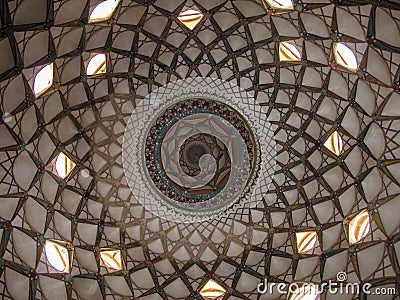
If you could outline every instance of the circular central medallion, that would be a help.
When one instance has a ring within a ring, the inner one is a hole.
[[[258,148],[256,139],[244,117],[230,106],[213,100],[212,99],[186,99],[172,105],[161,112],[154,120],[146,139],[146,167],[149,175],[155,187],[171,200],[189,203],[201,202],[214,198],[220,194],[231,197],[244,189],[248,181],[248,174],[253,173],[257,165],[256,161]]]
[[[123,159],[124,169],[128,184],[136,199],[150,211],[164,218],[179,222],[195,222],[215,217],[226,211],[255,204],[261,200],[271,180],[275,163],[275,144],[272,131],[258,104],[242,90],[232,84],[209,78],[192,78],[171,83],[154,91],[140,103],[132,114],[125,131],[123,147]]]

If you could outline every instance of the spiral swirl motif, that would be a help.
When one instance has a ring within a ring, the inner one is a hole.
[[[146,167],[154,184],[164,195],[174,200],[192,203],[214,198],[214,202],[222,197],[235,197],[247,179],[247,172],[251,171],[251,165],[257,146],[256,140],[251,138],[251,130],[249,126],[243,119],[239,119],[235,111],[226,105],[209,100],[201,99],[188,99],[177,103],[160,114],[151,128],[146,140]],[[235,116],[237,118],[222,118],[220,114]]]
[[[336,278],[337,276],[337,281],[341,282],[345,282],[347,280],[347,276],[346,272],[340,271],[339,273],[338,271]]]
[[[194,222],[216,217],[224,212],[251,205],[255,205],[262,197],[267,188],[274,170],[275,143],[267,120],[262,118],[262,111],[250,96],[232,84],[208,78],[193,78],[169,84],[153,92],[141,102],[133,113],[125,129],[123,148],[123,159],[124,169],[128,184],[137,200],[150,211],[161,217],[179,222]]]

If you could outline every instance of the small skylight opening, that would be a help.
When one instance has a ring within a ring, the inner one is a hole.
[[[370,230],[370,218],[367,208],[356,215],[349,223],[348,235],[348,239],[350,244],[355,244],[359,242],[369,234]]]
[[[357,59],[353,51],[347,46],[342,43],[334,43],[333,48],[334,53],[334,57],[336,64],[344,68],[349,71],[354,73],[356,72],[358,68],[358,64]]]
[[[304,254],[311,253],[314,249],[317,242],[317,235],[316,231],[308,231],[304,232],[298,232],[296,233],[296,237],[297,247],[298,253]]]
[[[296,283],[292,283],[289,287],[287,296],[286,300],[315,300],[318,298],[319,294],[319,290],[318,285],[315,284],[310,282],[300,282]]]
[[[193,7],[191,8],[181,12],[178,17],[178,20],[184,25],[191,30],[193,30],[201,21],[204,17],[204,16],[200,11]]]
[[[87,75],[90,76],[102,74],[106,73],[107,65],[107,61],[106,54],[102,53],[104,54],[98,54],[91,58],[88,64],[87,69]]]
[[[109,20],[114,12],[120,1],[121,0],[107,0],[100,3],[95,7],[90,15],[89,19],[89,23],[93,23],[106,21]]]
[[[82,169],[80,172],[81,176],[84,178],[88,178],[90,175],[89,171],[86,169]]]
[[[104,267],[116,270],[123,270],[123,266],[121,252],[120,250],[100,249],[100,257],[102,264]]]
[[[55,169],[58,176],[62,179],[64,179],[68,177],[71,173],[75,167],[76,165],[73,160],[70,159],[65,153],[61,152],[57,157],[55,163]]]
[[[289,0],[262,0],[265,7],[279,10],[294,10],[293,1]]]
[[[46,258],[49,264],[55,269],[60,272],[64,273],[68,273],[70,270],[70,259],[68,249],[67,247],[53,241],[47,240],[44,247]]]
[[[279,59],[281,62],[296,61],[300,61],[301,59],[301,54],[299,50],[292,44],[288,42],[280,42],[279,45]]]
[[[2,120],[6,123],[10,122],[12,119],[12,115],[10,113],[6,112],[2,114]]]
[[[340,134],[338,131],[334,131],[327,139],[324,144],[324,146],[334,154],[338,157],[341,153],[343,149],[343,142]]]
[[[220,298],[226,293],[226,289],[219,284],[214,280],[213,279],[209,279],[205,285],[203,286],[199,292],[200,295],[205,299],[216,299]]]
[[[33,89],[36,97],[38,97],[48,90],[52,85],[53,83],[53,75],[54,77],[53,68],[53,63],[50,63],[39,70],[35,77],[34,82]]]

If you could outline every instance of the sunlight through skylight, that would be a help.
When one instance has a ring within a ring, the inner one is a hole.
[[[358,65],[356,57],[353,51],[347,46],[341,43],[335,43],[333,47],[334,51],[334,58],[336,63],[347,70],[355,73],[357,71]]]
[[[33,89],[36,97],[40,96],[41,95],[45,92],[52,86],[53,82],[53,63],[52,63],[45,66],[41,69],[39,71],[35,76]]]
[[[57,156],[57,158],[55,162],[55,168],[58,175],[61,179],[64,179],[68,177],[76,165],[69,157],[62,152]]]
[[[357,243],[367,236],[370,231],[370,218],[369,214],[367,210],[364,210],[359,213],[350,221],[349,225],[349,229],[348,233],[349,237],[349,244],[353,244]]]
[[[67,247],[64,246],[55,242],[47,240],[45,244],[45,254],[49,264],[59,272],[68,273],[70,268],[70,264],[69,255]]]
[[[87,75],[97,75],[101,74],[106,73],[107,62],[106,58],[106,54],[98,54],[93,57],[90,60],[87,67]]]
[[[199,11],[195,9],[188,9],[188,10],[181,12],[178,17],[178,20],[184,24],[185,26],[191,30],[193,30],[199,22],[203,19],[204,15]]]
[[[338,131],[334,131],[328,138],[325,142],[324,145],[324,146],[337,156],[338,156],[341,154],[343,147],[343,142],[339,132]]]
[[[100,252],[100,256],[102,263],[103,266],[116,270],[122,270],[123,268],[122,259],[120,250],[112,250],[106,249],[108,250],[101,250]]]
[[[206,299],[216,299],[223,296],[224,295],[226,291],[224,287],[223,287],[214,280],[212,279],[210,279],[203,287],[199,292],[202,297]]]
[[[307,282],[309,283],[297,283],[289,288],[289,292],[287,296],[287,300],[313,300],[317,299],[319,295],[318,292],[318,287],[316,284]]]
[[[282,42],[280,43],[279,44],[279,60],[282,62],[287,61],[300,61],[301,59],[301,54],[297,48],[292,44],[287,42]]]
[[[296,237],[298,253],[304,254],[305,253],[311,252],[314,248],[316,244],[317,240],[317,233],[314,231],[308,231],[306,232],[298,232],[296,233]]]
[[[289,10],[293,9],[293,2],[290,0],[263,0],[264,5],[266,5],[271,8],[275,9],[284,10]]]
[[[120,1],[121,0],[106,0],[97,5],[94,9],[90,15],[89,19],[89,23],[99,22],[106,21],[110,19]]]

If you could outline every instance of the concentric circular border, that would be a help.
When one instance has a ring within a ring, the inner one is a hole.
[[[173,82],[159,88],[151,93],[140,102],[132,113],[125,130],[122,151],[122,161],[127,182],[135,198],[148,210],[156,215],[169,221],[189,223],[198,222],[217,217],[224,212],[233,212],[240,207],[254,207],[262,198],[272,180],[275,169],[276,145],[272,128],[260,106],[251,95],[233,83],[207,77],[196,77]],[[143,161],[146,137],[149,128],[153,122],[154,117],[167,108],[176,103],[190,98],[204,98],[227,104],[237,110],[247,121],[251,125],[259,144],[259,155],[258,170],[250,189],[245,190],[239,199],[233,199],[222,206],[216,208],[208,209],[201,202],[198,206],[188,203],[181,206],[171,205],[171,201],[164,201],[159,193],[155,192],[151,186],[151,181],[147,176]]]

